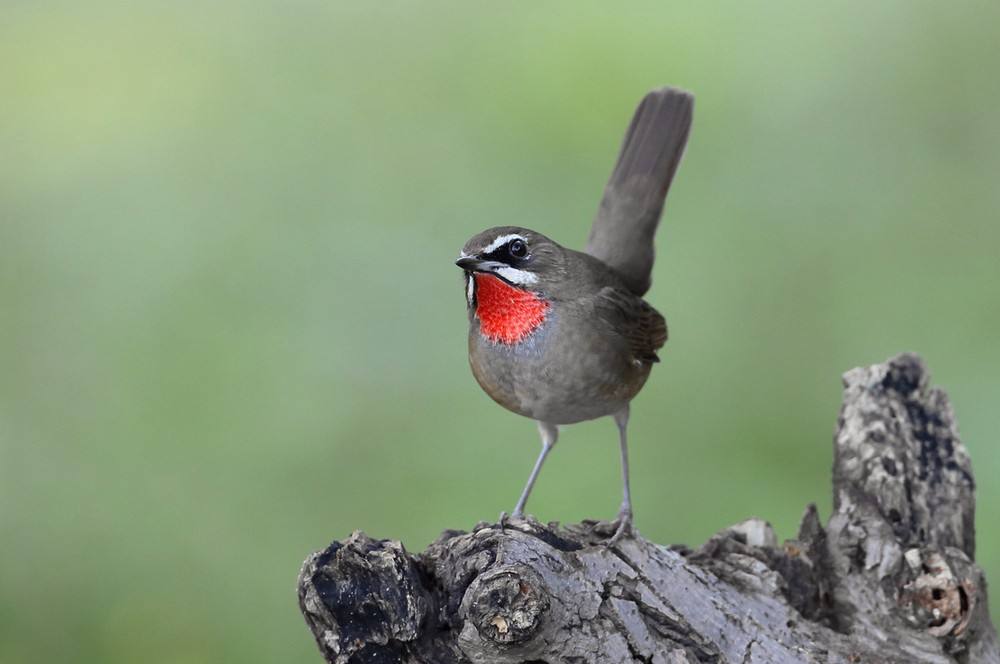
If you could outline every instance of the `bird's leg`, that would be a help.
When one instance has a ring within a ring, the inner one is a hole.
[[[623,500],[616,521],[617,527],[608,544],[612,545],[618,542],[623,536],[632,536],[632,521],[633,517],[630,491],[628,457],[627,450],[627,436],[626,432],[629,415],[629,408],[627,404],[622,410],[614,414],[614,419],[619,431],[622,476],[623,486]]]
[[[556,425],[539,421],[538,426],[541,437],[542,445],[542,449],[519,499],[511,515],[512,518],[522,518],[525,505],[542,466],[549,452],[555,444],[558,437],[558,429]]]

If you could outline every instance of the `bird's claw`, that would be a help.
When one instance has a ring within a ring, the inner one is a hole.
[[[514,520],[519,520],[523,519],[523,513],[515,511],[509,515],[506,511],[502,511],[499,516],[498,521],[499,529],[502,533],[507,526],[509,521]]]
[[[633,525],[633,519],[631,510],[624,509],[619,512],[618,517],[611,524],[616,525],[616,529],[613,535],[607,540],[606,545],[610,547],[615,545],[626,537],[630,538],[634,536]]]

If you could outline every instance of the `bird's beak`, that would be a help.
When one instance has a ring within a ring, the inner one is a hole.
[[[472,272],[481,270],[485,262],[473,256],[463,256],[455,261],[456,265],[466,271]]]
[[[477,272],[494,273],[508,266],[504,263],[498,261],[486,260],[473,256],[463,256],[456,260],[455,264],[467,272]]]
[[[455,261],[456,265],[464,270],[467,277],[475,273],[490,274],[513,286],[524,287],[537,281],[536,276],[523,270],[516,269],[501,261],[487,260],[480,257],[463,255]]]

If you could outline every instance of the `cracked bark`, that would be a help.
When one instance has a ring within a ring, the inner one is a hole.
[[[953,412],[943,391],[930,387],[921,359],[905,353],[879,365],[851,370],[844,377],[844,397],[835,438],[834,512],[824,528],[814,507],[807,506],[797,538],[779,544],[769,524],[754,518],[720,532],[696,550],[663,547],[638,537],[608,549],[603,543],[611,532],[609,523],[588,521],[561,527],[530,520],[499,526],[481,523],[470,532],[447,531],[421,554],[409,554],[397,541],[372,539],[359,531],[306,559],[297,583],[301,609],[326,661],[341,664],[384,663],[618,663],[683,664],[704,663],[782,664],[795,662],[858,663],[1000,664],[1000,650],[988,613],[985,576],[974,560],[974,485],[969,458],[957,435]]]

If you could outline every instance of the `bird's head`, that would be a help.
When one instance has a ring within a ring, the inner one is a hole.
[[[467,304],[479,322],[479,331],[488,339],[497,343],[514,344],[526,339],[545,319],[550,306],[550,296],[565,276],[565,249],[542,234],[520,227],[506,226],[492,228],[476,235],[465,244],[456,263],[465,272]]]
[[[474,236],[465,243],[455,264],[465,271],[471,296],[475,274],[489,274],[516,288],[543,294],[548,287],[560,279],[564,271],[564,251],[562,247],[542,234],[522,227],[504,226],[489,229]]]

